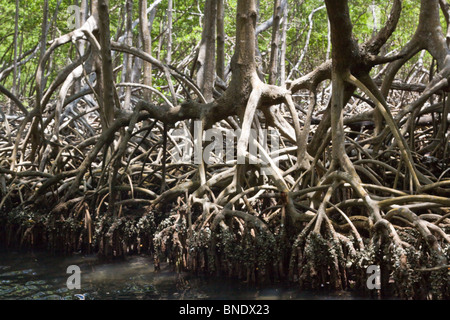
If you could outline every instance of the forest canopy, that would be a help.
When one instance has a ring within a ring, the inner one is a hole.
[[[450,55],[450,7],[446,0],[299,0],[211,0],[193,1],[163,0],[76,0],[0,1],[0,243],[10,247],[43,248],[59,253],[94,252],[106,260],[131,254],[150,253],[157,267],[166,259],[179,270],[231,276],[252,282],[291,281],[303,288],[329,288],[335,290],[368,290],[366,269],[373,264],[381,268],[381,295],[411,298],[449,299],[450,219],[450,103],[449,99]]]

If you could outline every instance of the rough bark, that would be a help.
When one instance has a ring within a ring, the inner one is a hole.
[[[281,0],[274,0],[274,6],[273,4],[274,9],[272,30],[272,34],[271,49],[269,67],[269,78],[268,82],[273,85],[276,84],[278,74],[278,70],[279,48],[280,39],[279,30],[282,11],[281,4]]]
[[[147,7],[147,0],[139,0],[140,31],[141,39],[143,46],[143,51],[151,55],[152,51],[151,36],[148,22]],[[143,84],[152,87],[152,64],[144,60],[143,65]],[[144,93],[144,99],[147,101],[151,101],[151,91],[146,90]]]
[[[216,46],[216,31],[217,9],[217,4],[218,0],[207,0],[205,3],[205,12],[203,25],[202,38],[199,49],[197,64],[197,84],[201,90],[207,102],[213,101],[213,92],[215,77]]]
[[[110,31],[109,6],[109,0],[98,0],[97,9],[99,24],[99,43],[101,48],[100,52],[101,56],[101,73],[98,77],[100,93],[102,97],[100,110],[102,122],[102,126],[105,130],[111,126],[114,120],[115,103],[114,94],[115,88],[114,86],[112,60],[111,54]]]
[[[217,75],[220,79],[225,80],[225,40],[225,27],[224,23],[225,13],[225,4],[224,0],[217,0],[217,19],[216,23],[217,27],[217,52],[216,71]]]

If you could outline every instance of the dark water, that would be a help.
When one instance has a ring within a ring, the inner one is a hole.
[[[347,293],[322,294],[303,292],[294,287],[280,285],[258,288],[235,280],[199,277],[174,272],[167,266],[158,272],[154,271],[152,260],[146,256],[133,256],[122,262],[104,263],[99,262],[95,256],[74,255],[69,257],[57,257],[42,253],[6,253],[0,251],[0,300],[12,299],[17,300],[29,299],[36,300],[74,300],[78,299],[93,300],[178,300],[182,299],[251,300],[262,299],[279,300],[302,299],[360,299],[360,297]],[[78,265],[81,270],[81,289],[68,290],[66,283],[71,274],[66,272],[69,265]]]

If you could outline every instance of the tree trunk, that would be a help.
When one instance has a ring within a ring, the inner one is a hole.
[[[282,11],[281,13],[281,0],[274,0],[274,11],[273,18],[272,33],[271,52],[269,66],[269,84],[276,84],[278,73],[279,46],[280,37],[279,36],[279,29]]]
[[[140,31],[141,39],[143,46],[143,51],[151,55],[152,52],[151,35],[149,27],[147,12],[147,0],[139,0]],[[152,86],[152,64],[144,60],[143,65],[143,84],[150,87]],[[144,90],[144,99],[147,101],[151,101],[151,91],[147,90]]]
[[[352,64],[358,56],[359,49],[352,37],[352,26],[350,20],[350,14],[348,10],[348,0],[339,1],[329,0],[325,0],[330,21],[331,33],[331,39],[333,48],[332,55],[332,80],[333,84],[332,92],[331,115],[332,145],[333,151],[332,153],[335,164],[340,164],[346,155],[344,144],[343,114],[345,85],[344,81],[345,77],[350,71]]]
[[[128,46],[132,46],[133,42],[132,28],[133,16],[132,17],[133,0],[127,0],[125,6],[126,10],[126,19],[125,38],[125,42]],[[124,54],[123,63],[122,81],[126,83],[130,83],[132,74],[132,63],[133,59],[132,55]],[[125,93],[124,102],[123,106],[125,110],[131,110],[131,87],[127,86],[125,89]]]
[[[203,26],[202,39],[201,41],[197,63],[197,84],[201,90],[207,102],[213,102],[213,92],[215,77],[215,64],[216,44],[215,45],[216,38],[216,24],[217,4],[217,0],[206,0],[204,13],[205,11]]]
[[[13,61],[14,65],[13,74],[13,79],[12,94],[16,96],[17,96],[17,79],[18,73],[17,66],[18,44],[18,32],[19,26],[18,28],[19,20],[19,11],[20,9],[19,4],[19,0],[16,0],[15,5],[16,5],[15,12],[15,17],[14,38],[14,56]],[[11,99],[10,102],[9,113],[11,116],[14,112],[13,111],[13,107],[14,103]]]
[[[173,14],[173,0],[168,0],[167,19],[167,52],[165,60],[166,64],[170,65],[172,61],[172,34]]]
[[[101,72],[97,79],[100,85],[99,88],[102,99],[100,106],[100,111],[102,123],[102,129],[105,130],[110,127],[114,120],[115,104],[114,94],[115,90],[114,84],[112,60],[111,54],[110,31],[109,4],[109,0],[94,0],[93,2],[97,1],[97,10],[99,25],[99,41],[101,48]]]
[[[80,25],[84,25],[87,19],[88,15],[88,0],[81,0],[80,11],[80,18],[79,16],[80,21]],[[82,40],[81,40],[77,42],[77,49],[80,57],[85,55],[85,51],[86,42]],[[77,79],[75,82],[74,87],[74,93],[79,92],[80,92],[81,88],[82,88],[81,79]]]
[[[225,81],[225,27],[224,23],[225,11],[225,5],[224,0],[217,0],[217,53],[216,70],[217,76],[221,79]]]
[[[283,11],[283,22],[281,38],[280,59],[280,68],[279,66],[280,74],[280,84],[283,88],[285,86],[286,78],[286,56],[287,40],[286,35],[287,37],[288,17],[288,5],[286,5]]]

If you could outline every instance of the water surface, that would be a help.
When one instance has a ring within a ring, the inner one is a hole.
[[[53,256],[46,253],[34,253],[4,252],[0,251],[0,299],[21,300],[25,299],[40,300],[74,300],[78,299],[95,300],[157,300],[204,299],[227,300],[244,300],[264,299],[279,300],[302,299],[354,299],[358,297],[349,293],[315,293],[300,291],[297,287],[278,284],[265,287],[257,287],[236,280],[194,276],[189,274],[180,274],[175,272],[168,266],[164,266],[161,271],[155,272],[151,258],[147,256],[133,256],[124,261],[108,263],[101,262],[94,256],[74,255],[69,257]],[[78,265],[81,270],[81,289],[68,290],[66,282],[71,275],[67,273],[67,268],[71,265]]]

